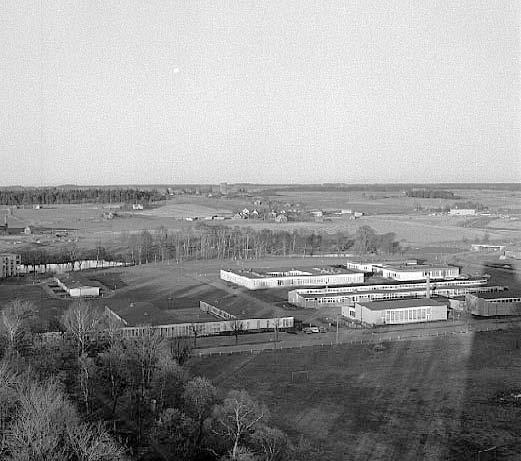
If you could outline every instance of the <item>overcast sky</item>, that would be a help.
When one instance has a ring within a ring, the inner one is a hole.
[[[382,182],[517,181],[521,180],[520,125],[520,10],[517,0],[394,0],[328,0],[222,1],[0,0],[0,185],[244,182]]]

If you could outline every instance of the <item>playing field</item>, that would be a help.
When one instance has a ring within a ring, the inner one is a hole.
[[[209,377],[222,391],[245,388],[250,394],[268,405],[275,423],[288,434],[295,443],[302,437],[310,441],[317,452],[314,459],[329,460],[447,460],[475,460],[479,450],[497,446],[496,459],[521,459],[521,443],[518,430],[521,408],[515,397],[504,403],[498,402],[498,394],[518,395],[521,388],[521,351],[519,347],[519,332],[505,332],[501,331],[388,343],[381,349],[370,346],[343,346],[247,354],[238,354],[192,359],[190,366],[192,373]]]

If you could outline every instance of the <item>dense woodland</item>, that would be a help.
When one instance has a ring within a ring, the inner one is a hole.
[[[60,251],[48,251],[43,248],[21,251],[22,263],[27,264],[75,263],[85,259],[102,260],[117,260],[135,264],[142,264],[172,260],[179,261],[201,259],[218,259],[222,260],[235,259],[257,259],[272,255],[316,255],[349,251],[364,254],[370,253],[387,255],[396,253],[402,250],[393,233],[377,234],[370,226],[360,226],[354,235],[343,233],[331,234],[322,234],[298,231],[291,232],[265,229],[259,230],[237,227],[201,225],[186,231],[169,231],[163,227],[156,230],[122,235],[120,249],[113,251],[102,246],[101,241],[96,248],[85,250],[74,244],[65,245]]]
[[[22,189],[0,189],[0,205],[17,206],[21,205],[44,204],[67,204],[90,203],[148,203],[165,198],[161,193],[156,190],[144,190],[132,188],[36,188],[24,188]]]
[[[32,460],[73,460],[106,461],[130,459],[154,460],[243,460],[274,461],[314,459],[313,449],[306,443],[291,444],[286,435],[271,424],[269,410],[263,403],[255,401],[244,390],[233,390],[225,394],[205,378],[190,376],[185,365],[191,354],[191,340],[185,338],[165,339],[146,327],[141,337],[123,338],[114,324],[103,313],[84,301],[74,301],[61,317],[62,335],[44,339],[33,330],[37,307],[30,302],[15,300],[2,307],[0,315],[0,459],[21,461]]]

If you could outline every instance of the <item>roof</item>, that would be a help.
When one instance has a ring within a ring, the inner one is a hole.
[[[421,307],[432,306],[439,307],[446,306],[446,304],[441,302],[436,301],[432,299],[422,298],[416,298],[412,299],[390,300],[367,302],[361,302],[357,303],[373,311],[380,310],[401,309],[406,308]]]
[[[333,297],[348,296],[362,296],[370,294],[395,293],[424,292],[428,289],[424,285],[423,287],[388,290],[383,289],[377,290],[352,291],[332,292],[316,294],[310,293],[304,293],[298,294],[302,297],[306,299],[323,298]],[[431,293],[437,296],[437,291],[449,289],[453,289],[470,288],[468,287],[463,287],[459,285],[453,285],[449,286],[444,286],[439,288],[435,288],[431,289]]]
[[[401,264],[382,264],[378,266],[385,269],[390,269],[399,272],[407,272],[414,271],[414,272],[432,269],[457,269],[457,266],[446,265],[436,264],[405,264],[407,265]]]
[[[68,275],[64,275],[56,276],[55,278],[65,285],[68,289],[75,288],[103,288],[103,285],[99,282],[95,280],[91,280],[84,276],[80,274],[76,273],[68,273]]]
[[[296,266],[298,267],[267,268],[263,268],[241,269],[237,268],[224,270],[249,278],[262,278],[285,277],[329,275],[354,274],[362,274],[362,272],[345,268],[341,266],[324,266],[320,267],[312,266]],[[295,272],[292,274],[289,272]]]
[[[473,293],[471,294],[474,296],[484,299],[501,299],[516,298],[520,298],[521,296],[521,291],[515,290],[517,291],[511,291],[507,290],[505,291],[495,292]]]

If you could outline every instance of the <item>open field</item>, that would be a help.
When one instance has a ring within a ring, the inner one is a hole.
[[[359,191],[338,192],[334,191],[323,192],[317,191],[304,191],[300,192],[282,191],[268,197],[283,202],[296,202],[311,208],[315,208],[327,210],[342,209],[351,209],[364,212],[369,214],[410,213],[419,205],[425,208],[431,208],[451,206],[458,202],[467,201],[477,202],[492,209],[512,210],[512,212],[520,213],[521,192],[513,191],[466,189],[449,189],[456,195],[461,197],[461,200],[449,199],[428,199],[405,196],[403,192]]]
[[[428,216],[414,211],[418,205],[426,208],[441,207],[458,203],[453,199],[427,199],[407,197],[400,191],[300,192],[282,191],[268,197],[283,203],[299,203],[304,209],[350,209],[364,212],[367,216],[355,221],[342,218],[331,218],[322,223],[308,222],[279,223],[247,220],[203,221],[210,224],[292,231],[296,230],[332,234],[343,232],[354,233],[359,226],[368,225],[380,233],[395,232],[397,240],[412,246],[446,244],[452,244],[464,240],[472,241],[486,237],[493,241],[504,242],[521,242],[521,221],[507,218],[485,217],[474,218],[439,216]],[[103,219],[103,212],[111,209],[108,204],[61,205],[45,206],[39,210],[28,208],[15,210],[8,220],[11,227],[22,227],[29,225],[54,229],[64,228],[71,229],[68,238],[78,241],[78,245],[91,249],[99,243],[111,248],[117,248],[122,234],[157,229],[162,226],[171,231],[193,229],[195,223],[185,222],[186,217],[205,217],[220,214],[229,214],[244,207],[252,208],[252,197],[231,198],[198,196],[178,196],[157,204],[157,207],[143,211],[123,212],[113,209],[119,215],[113,219]],[[521,215],[521,191],[453,189],[454,193],[468,200],[481,203],[494,211],[507,212],[516,219]],[[34,243],[37,238],[50,247],[63,245],[63,241],[53,241],[52,237],[39,236],[0,237],[0,250],[7,250]]]
[[[504,241],[521,241],[521,229],[511,228],[493,228],[493,221],[483,228],[463,227],[465,222],[464,218],[450,218],[446,216],[400,215],[378,215],[376,216],[365,216],[356,220],[351,220],[343,218],[332,218],[321,223],[317,222],[297,222],[279,223],[247,220],[229,221],[221,222],[231,226],[238,226],[251,227],[255,229],[266,229],[292,232],[297,229],[309,232],[326,233],[331,235],[341,232],[353,234],[357,228],[366,225],[370,226],[380,233],[395,232],[397,240],[410,245],[430,245],[444,243],[452,244],[456,242],[462,243],[463,239],[470,241],[487,237],[491,240]]]
[[[521,355],[517,347],[520,331],[501,331],[388,343],[381,351],[370,345],[327,348],[308,348],[256,354],[238,354],[192,359],[190,365],[194,374],[207,376],[225,391],[232,388],[243,389],[267,404],[277,425],[287,432],[296,444],[301,436],[311,441],[316,450],[315,459],[328,460],[414,460],[419,459],[442,460],[475,460],[478,450],[498,446],[498,459],[520,459],[521,443],[518,436],[518,422],[521,415],[521,406],[497,403],[497,395],[502,392],[519,391],[521,376]],[[291,372],[309,370],[309,382],[301,376],[292,383]]]

